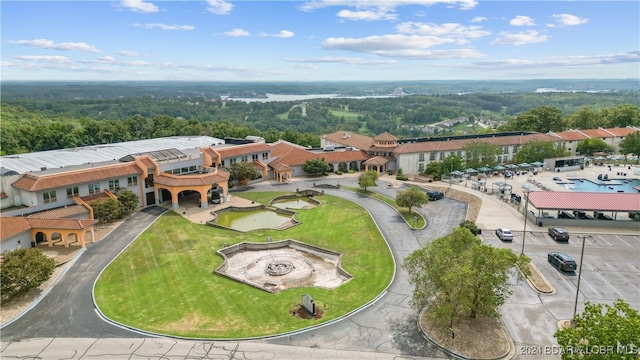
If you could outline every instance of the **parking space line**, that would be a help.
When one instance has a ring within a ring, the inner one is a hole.
[[[640,244],[640,239],[639,239],[636,237],[626,237],[628,236],[622,237],[618,235],[615,235],[616,238],[620,240],[620,242],[621,242],[630,247],[635,248],[637,249]],[[626,240],[628,239],[631,241],[630,242]]]
[[[607,247],[611,247],[612,245],[611,243],[606,240],[602,236],[598,235],[595,235],[590,238],[591,245],[599,246],[603,247],[602,243],[606,244]],[[596,237],[598,238],[596,241]]]
[[[614,292],[618,295],[617,298],[624,299],[624,296],[619,292],[618,292],[616,288],[609,283],[609,281],[607,281],[605,277],[603,277],[600,273],[596,272],[592,272],[596,275],[602,280],[611,288],[612,288]]]

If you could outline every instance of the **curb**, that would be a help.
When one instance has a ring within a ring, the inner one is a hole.
[[[529,277],[524,276],[524,275],[519,267],[517,267],[520,276],[522,276],[532,289],[537,292],[543,294],[555,295],[556,294],[556,290],[546,278],[539,270],[536,265],[532,262],[529,262],[530,266],[532,268],[531,270],[536,272],[545,283],[547,285],[548,285],[551,290],[549,291],[544,291],[540,289],[531,281]]]
[[[465,356],[454,351],[439,343],[427,335],[427,334],[422,325],[421,321],[420,321],[427,309],[428,308],[423,308],[420,312],[417,319],[418,327],[424,338],[442,350],[446,354],[458,359],[467,360],[491,360],[510,359],[514,358],[516,354],[515,349],[515,344],[506,330],[504,323],[500,317],[500,326],[503,333],[509,345],[509,349],[504,354],[497,357],[485,358],[474,358]]]

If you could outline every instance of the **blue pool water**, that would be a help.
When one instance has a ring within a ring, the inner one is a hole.
[[[568,179],[572,183],[564,183],[563,185],[567,190],[579,192],[609,192],[614,193],[618,192],[629,193],[638,193],[638,191],[632,187],[636,186],[640,186],[640,180],[636,179],[632,179],[631,182],[625,183],[623,179],[612,179],[608,181],[603,181],[583,179]]]

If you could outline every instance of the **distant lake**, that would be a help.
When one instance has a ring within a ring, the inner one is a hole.
[[[377,98],[383,98],[398,97],[394,95],[383,95],[361,96],[345,96],[338,94],[320,94],[292,95],[270,94],[266,93],[266,98],[237,98],[233,97],[223,98],[224,99],[235,101],[252,102],[276,102],[297,101],[313,99],[327,98],[347,98],[354,99]]]

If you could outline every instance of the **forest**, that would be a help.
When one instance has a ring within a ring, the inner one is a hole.
[[[51,86],[49,98],[43,97],[40,90],[32,92],[37,96],[20,95],[26,85],[10,86],[3,84],[3,97],[1,103],[2,126],[0,136],[0,150],[3,155],[179,135],[192,136],[203,135],[221,138],[230,137],[243,138],[248,135],[263,136],[269,143],[281,139],[305,146],[319,146],[319,135],[339,131],[348,131],[373,136],[386,131],[401,138],[409,138],[467,133],[476,131],[534,131],[541,132],[608,127],[640,126],[640,102],[637,91],[568,92],[525,92],[412,95],[378,98],[359,98],[337,97],[295,101],[247,102],[227,98],[200,96],[188,96],[175,88],[165,96],[149,96],[143,92],[136,95],[98,98],[90,96],[70,98],[58,89],[65,84],[44,85]],[[455,127],[432,126],[436,132],[426,133],[426,126],[457,118],[465,118],[465,122]],[[471,125],[480,120],[494,122],[494,126],[477,128]],[[249,92],[259,97],[264,93],[237,86],[238,91]],[[104,85],[103,91],[110,93],[109,86]]]

